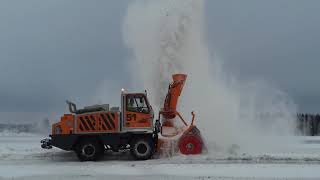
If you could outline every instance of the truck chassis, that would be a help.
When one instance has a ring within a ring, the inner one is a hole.
[[[53,146],[67,151],[75,151],[78,157],[82,161],[89,161],[96,160],[100,159],[103,155],[105,150],[111,150],[117,152],[120,150],[130,149],[131,154],[138,160],[143,160],[150,159],[156,150],[157,149],[156,145],[158,144],[158,136],[156,132],[151,133],[141,132],[127,132],[125,133],[107,133],[85,134],[66,134],[50,135],[50,139],[45,139],[41,141],[42,145],[42,148],[49,149]]]

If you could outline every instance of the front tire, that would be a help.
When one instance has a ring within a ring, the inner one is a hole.
[[[78,157],[80,161],[94,161],[99,160],[102,156],[104,151],[104,147],[97,141],[93,139],[85,139],[78,144],[75,151],[76,151],[77,157]]]
[[[146,160],[151,158],[154,152],[154,145],[153,140],[144,138],[138,138],[134,140],[133,141],[130,145],[130,150],[133,157],[138,160]]]

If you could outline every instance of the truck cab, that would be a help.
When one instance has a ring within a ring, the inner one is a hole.
[[[126,132],[135,131],[145,131],[152,132],[153,130],[153,123],[154,113],[152,107],[149,102],[147,98],[147,94],[145,93],[127,93],[123,92],[121,96],[122,96],[121,100],[122,112],[122,131]]]

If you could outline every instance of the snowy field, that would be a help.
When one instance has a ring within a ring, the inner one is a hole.
[[[133,161],[125,152],[112,155],[107,153],[102,161],[96,162],[79,162],[73,152],[66,152],[58,149],[44,150],[40,148],[40,140],[45,137],[39,135],[25,134],[2,133],[0,136],[0,179],[45,179],[49,180],[54,179],[117,179],[172,179],[177,180],[181,179],[185,180],[190,179],[217,179],[221,180],[228,179],[311,179],[320,179],[320,142],[320,138],[300,138],[301,144],[296,146],[289,152],[251,155],[251,156],[244,154],[239,156],[219,157],[213,157],[206,155],[189,157],[185,156],[177,156],[172,158],[156,159],[145,161]]]

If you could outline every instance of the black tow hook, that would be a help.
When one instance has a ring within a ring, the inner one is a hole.
[[[42,140],[41,141],[41,148],[46,149],[52,149],[51,139],[47,138]]]

